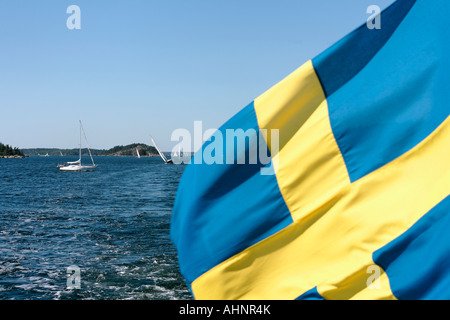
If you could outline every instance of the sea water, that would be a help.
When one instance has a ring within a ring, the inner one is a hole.
[[[0,159],[0,299],[36,299],[159,299],[192,299],[179,270],[176,252],[169,235],[171,213],[179,180],[185,165],[167,165],[158,157],[93,157],[98,169],[91,172],[60,172],[56,164],[77,160],[77,157],[63,156],[38,157],[34,156],[22,159]],[[89,157],[83,157],[83,163],[90,163]]]

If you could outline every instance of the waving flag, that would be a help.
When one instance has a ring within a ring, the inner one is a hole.
[[[171,227],[171,237],[178,250],[180,269],[196,299],[450,299],[450,110],[450,35],[447,22],[450,5],[449,0],[398,0],[381,13],[381,29],[370,29],[364,24],[314,59],[309,61],[255,100],[227,122],[194,156],[183,174],[175,202]],[[265,144],[256,147],[270,155],[270,162],[249,160],[254,141],[248,134],[245,148],[228,147],[238,138],[226,134],[232,129],[258,133]],[[225,146],[214,151],[219,160],[208,164],[200,158],[220,143]],[[230,151],[235,163],[219,161],[227,158]],[[268,133],[275,128],[279,133],[275,138]],[[277,149],[272,147],[276,137]]]

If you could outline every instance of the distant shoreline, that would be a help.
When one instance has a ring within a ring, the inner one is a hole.
[[[60,155],[34,155],[14,156],[0,156],[0,158],[16,158],[35,157],[44,157],[42,158],[49,157],[77,157],[80,155],[78,154],[67,154],[62,156]],[[95,155],[94,153],[93,157],[136,157],[138,156],[128,155]],[[140,156],[141,158],[152,157],[159,157],[161,156],[157,155],[151,154],[153,155],[146,155]],[[89,154],[82,154],[82,156],[89,156]]]
[[[136,157],[138,156],[128,155],[103,155],[99,154],[101,155],[97,155],[95,156],[104,157]],[[141,158],[150,157],[159,157],[159,155],[155,155],[154,154],[150,155],[144,155],[140,156]]]
[[[65,155],[47,155],[49,156],[43,155],[35,155],[15,156],[0,156],[0,158],[15,158],[34,157],[44,157],[42,158],[49,157],[77,157],[80,155],[78,154],[69,154]],[[95,155],[94,153],[93,157],[136,157],[138,156],[128,155]],[[140,158],[153,157],[161,157],[158,155],[144,155],[139,157],[142,157]],[[82,154],[82,156],[89,156],[89,154]]]
[[[103,149],[93,149],[81,148],[81,155],[92,154],[92,156],[140,156],[142,157],[151,155],[152,156],[157,156],[158,154],[157,150],[153,147],[142,143],[135,143],[124,146],[120,145],[107,150]],[[25,155],[32,156],[61,156],[59,155],[66,156],[70,155],[79,156],[80,150],[76,148],[71,149],[51,148],[23,148],[22,151]]]

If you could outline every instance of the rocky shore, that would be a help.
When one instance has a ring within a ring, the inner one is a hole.
[[[0,156],[0,158],[7,159],[18,159],[25,158],[25,156],[15,155],[13,156]]]
[[[15,158],[25,158],[25,156],[23,155],[10,155],[8,156],[0,156],[0,158],[10,158],[8,159]]]

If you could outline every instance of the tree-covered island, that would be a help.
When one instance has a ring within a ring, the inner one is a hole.
[[[19,148],[10,146],[8,144],[4,145],[4,144],[0,142],[0,158],[21,158],[25,157],[21,150]]]

